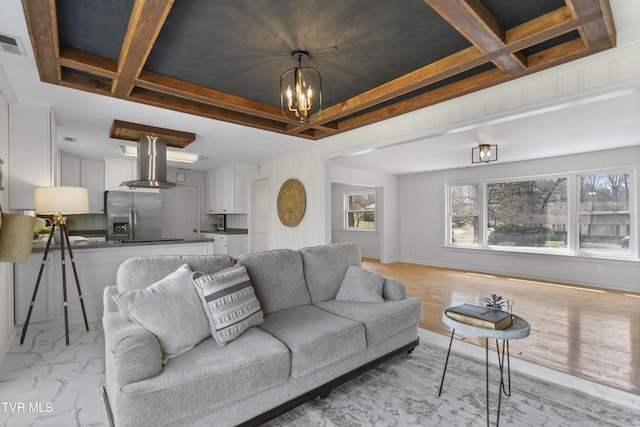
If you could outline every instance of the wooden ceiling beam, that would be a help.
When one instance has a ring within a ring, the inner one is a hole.
[[[372,111],[350,118],[339,123],[339,130],[342,131],[350,130],[403,114],[412,111],[439,103],[445,101],[510,80],[512,77],[507,73],[499,69],[493,69],[454,83],[439,88]]]
[[[62,70],[59,84],[62,86],[102,95],[112,96],[111,87],[111,82],[72,72],[66,70]]]
[[[272,105],[262,103],[212,89],[162,75],[148,71],[143,71],[135,83],[136,86],[157,92],[161,92],[173,96],[193,100],[198,102],[231,110],[264,117],[273,120],[286,122],[280,109]]]
[[[174,0],[136,0],[118,62],[59,45],[55,0],[22,0],[41,80],[73,88],[271,131],[312,139],[317,139],[420,108],[594,53],[615,45],[615,30],[608,0],[565,0],[566,6],[510,29],[504,30],[479,0],[424,0],[472,42],[472,46],[324,110],[317,121],[300,125],[287,122],[281,115],[280,108],[142,70],[172,5]],[[377,109],[371,108],[477,67],[492,61],[498,68]],[[522,50],[577,29],[582,37],[524,58]]]
[[[281,133],[286,133],[286,124],[261,117],[249,115],[212,106],[181,98],[177,98],[165,94],[152,92],[146,89],[134,88],[127,100],[134,101],[145,104],[172,110],[201,116],[228,122]]]
[[[118,60],[118,76],[114,81],[112,90],[115,96],[125,98],[132,92],[135,82],[142,70],[160,31],[173,4],[174,0],[135,0],[128,26]]]
[[[117,62],[107,58],[102,57],[62,45],[60,47],[60,56],[58,60],[59,65],[61,66],[107,78],[112,80],[117,78]]]
[[[194,101],[228,110],[265,118],[286,124],[287,129],[295,125],[290,124],[282,115],[280,108],[215,90],[147,71],[143,71],[134,84],[138,87],[176,97]],[[330,122],[325,124],[315,126],[323,136],[337,131],[337,124]]]
[[[604,19],[595,20],[585,24],[579,30],[584,43],[588,46],[594,45],[596,49],[601,45],[614,47],[616,45],[615,30],[608,1],[603,1],[602,3],[598,0],[565,0],[567,6],[575,19],[595,13],[601,14]]]
[[[57,63],[57,59],[59,55],[58,48],[58,33],[55,0],[22,0],[22,4],[37,65],[41,81],[56,84],[60,81],[60,71]]]
[[[386,83],[354,97],[340,104],[335,105],[324,110],[315,122],[291,129],[291,133],[314,126],[326,121],[338,121],[343,117],[356,113],[362,110],[437,82],[488,62],[495,56],[503,55],[508,52],[517,52],[531,46],[564,34],[594,20],[601,19],[601,15],[598,11],[574,20],[569,8],[563,7],[506,31],[505,38],[509,42],[501,49],[485,55],[475,47],[471,47]]]
[[[318,119],[312,122],[292,127],[289,133],[295,133],[305,129],[319,126],[325,123],[338,120],[344,117],[421,88],[486,63],[486,59],[478,49],[473,46],[388,82],[326,109],[322,111]]]
[[[491,53],[502,49],[506,46],[504,30],[496,20],[479,0],[425,0],[426,3],[476,47],[484,53]],[[526,62],[524,57],[516,52],[509,52],[492,59],[497,67],[511,74],[515,75],[526,69]]]

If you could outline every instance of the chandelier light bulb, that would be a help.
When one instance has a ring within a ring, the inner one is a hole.
[[[309,56],[306,51],[294,51],[291,56],[297,61],[298,66],[286,71],[281,77],[280,85],[281,89],[281,107],[284,117],[291,121],[300,122],[307,122],[319,115],[322,107],[322,96],[321,79],[318,71],[312,68],[302,66],[302,59]]]

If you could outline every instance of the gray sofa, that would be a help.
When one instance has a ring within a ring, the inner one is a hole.
[[[133,258],[123,263],[118,272],[116,285],[104,289],[104,321],[106,368],[105,400],[112,424],[118,427],[133,426],[200,426],[257,425],[329,390],[398,353],[411,350],[418,344],[417,326],[422,317],[422,302],[417,298],[407,297],[404,285],[397,281],[360,271],[361,254],[358,245],[347,243],[318,246],[295,250],[284,249],[243,255],[237,261],[225,255],[197,256],[158,256]],[[236,265],[245,266],[264,318],[258,327],[251,327],[226,345],[220,345],[210,336],[187,351],[163,363],[164,356],[158,338],[148,330],[121,314],[113,296],[146,287],[164,278],[185,263],[194,271],[213,273]],[[343,285],[354,271],[360,280],[370,274],[383,298],[380,302],[361,302],[357,293]]]

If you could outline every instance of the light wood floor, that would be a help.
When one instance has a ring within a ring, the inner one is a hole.
[[[362,266],[385,276],[397,278],[406,284],[409,294],[422,299],[424,315],[420,327],[449,336],[451,331],[441,322],[441,312],[447,307],[465,303],[484,305],[483,299],[492,292],[514,302],[513,312],[528,320],[531,325],[531,335],[526,339],[510,341],[511,356],[558,371],[635,394],[640,395],[640,293],[634,293],[491,275],[483,275],[457,270],[403,263],[380,264],[377,260],[365,259]],[[458,339],[484,346],[484,339],[460,337],[456,335]]]

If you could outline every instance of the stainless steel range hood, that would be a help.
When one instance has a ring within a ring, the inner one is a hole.
[[[166,189],[175,187],[177,183],[167,182],[167,169],[166,152],[167,144],[166,139],[160,136],[145,134],[140,134],[138,139],[137,154],[137,167],[138,179],[136,180],[122,182],[119,186],[133,188],[149,188]]]

